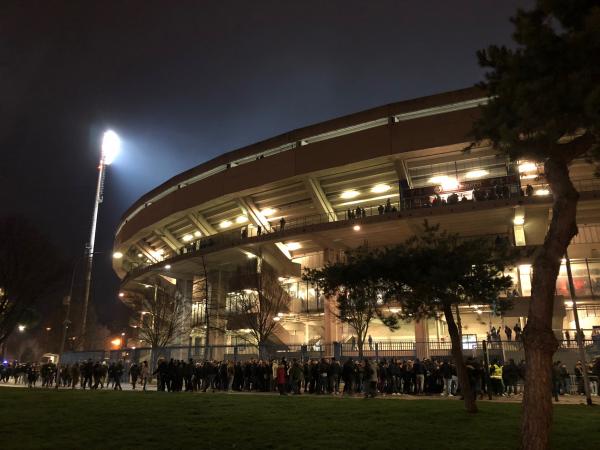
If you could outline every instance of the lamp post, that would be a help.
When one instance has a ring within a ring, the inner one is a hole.
[[[86,250],[86,257],[87,259],[83,305],[80,334],[81,334],[80,346],[83,351],[85,345],[85,341],[87,322],[87,315],[90,293],[94,250],[97,219],[99,206],[103,199],[103,192],[106,167],[113,163],[120,150],[120,140],[117,134],[113,130],[109,130],[104,133],[102,143],[101,152],[101,156],[98,168],[99,171],[98,176],[96,194],[95,196],[90,237]]]

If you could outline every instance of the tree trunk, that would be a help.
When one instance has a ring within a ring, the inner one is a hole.
[[[364,339],[363,336],[362,338],[360,333],[357,333],[357,338],[358,352],[358,356],[360,360],[361,358],[362,360],[363,356]]]
[[[552,421],[552,357],[559,345],[552,331],[553,306],[556,287],[556,281],[562,259],[572,237],[577,235],[576,212],[579,195],[570,180],[567,162],[551,158],[545,162],[545,173],[552,191],[553,198],[552,219],[543,245],[537,252],[533,265],[532,292],[527,324],[523,332],[526,363],[525,389],[523,403],[522,428],[522,449],[527,450],[544,450],[548,448]]]
[[[476,413],[478,410],[475,400],[475,396],[471,387],[463,357],[461,337],[452,312],[451,305],[444,305],[444,312],[452,345],[451,347],[451,351],[456,367],[461,390],[465,404],[465,409],[470,413]]]

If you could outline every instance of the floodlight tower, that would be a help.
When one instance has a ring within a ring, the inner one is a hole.
[[[92,222],[89,241],[86,247],[86,271],[84,295],[80,334],[80,341],[79,345],[82,350],[84,348],[87,323],[87,315],[91,284],[94,251],[96,228],[99,205],[103,200],[103,195],[106,167],[110,165],[117,156],[120,150],[120,138],[113,130],[107,130],[103,135],[101,150],[101,156],[98,168],[99,171],[92,218]]]

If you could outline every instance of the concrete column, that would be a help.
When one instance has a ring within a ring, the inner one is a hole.
[[[209,299],[208,303],[209,325],[208,335],[209,339],[209,345],[214,346],[223,346],[225,343],[225,332],[227,319],[226,317],[225,304],[227,284],[227,277],[225,272],[219,270],[209,274]],[[213,350],[211,357],[219,360],[223,358],[224,354],[224,348],[218,348]]]
[[[415,327],[416,356],[421,360],[429,357],[429,348],[427,342],[429,339],[429,335],[428,328],[426,319],[421,321],[414,321]]]
[[[310,340],[310,328],[308,322],[305,322],[304,327],[305,325],[304,342],[306,344],[308,344]]]
[[[192,291],[193,285],[191,280],[185,280],[177,279],[176,284],[177,290],[182,296],[181,300],[183,304],[181,310],[181,316],[180,320],[181,324],[181,329],[178,337],[174,345],[184,346],[189,344],[191,319],[192,297]]]

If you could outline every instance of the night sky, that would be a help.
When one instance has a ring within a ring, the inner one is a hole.
[[[115,329],[123,325],[124,311],[117,298],[118,281],[111,268],[112,237],[122,214],[139,196],[172,176],[222,153],[298,127],[395,101],[471,86],[482,78],[474,51],[492,43],[510,43],[511,26],[508,20],[518,6],[527,7],[533,2],[512,0],[434,1],[325,0],[163,1],[4,1],[0,2],[0,214],[5,215],[23,214],[47,232],[70,260],[82,254],[89,234],[102,130],[110,126],[123,137],[123,151],[107,175],[107,186],[99,217],[96,250],[104,253],[95,260],[93,303],[101,321]]]

